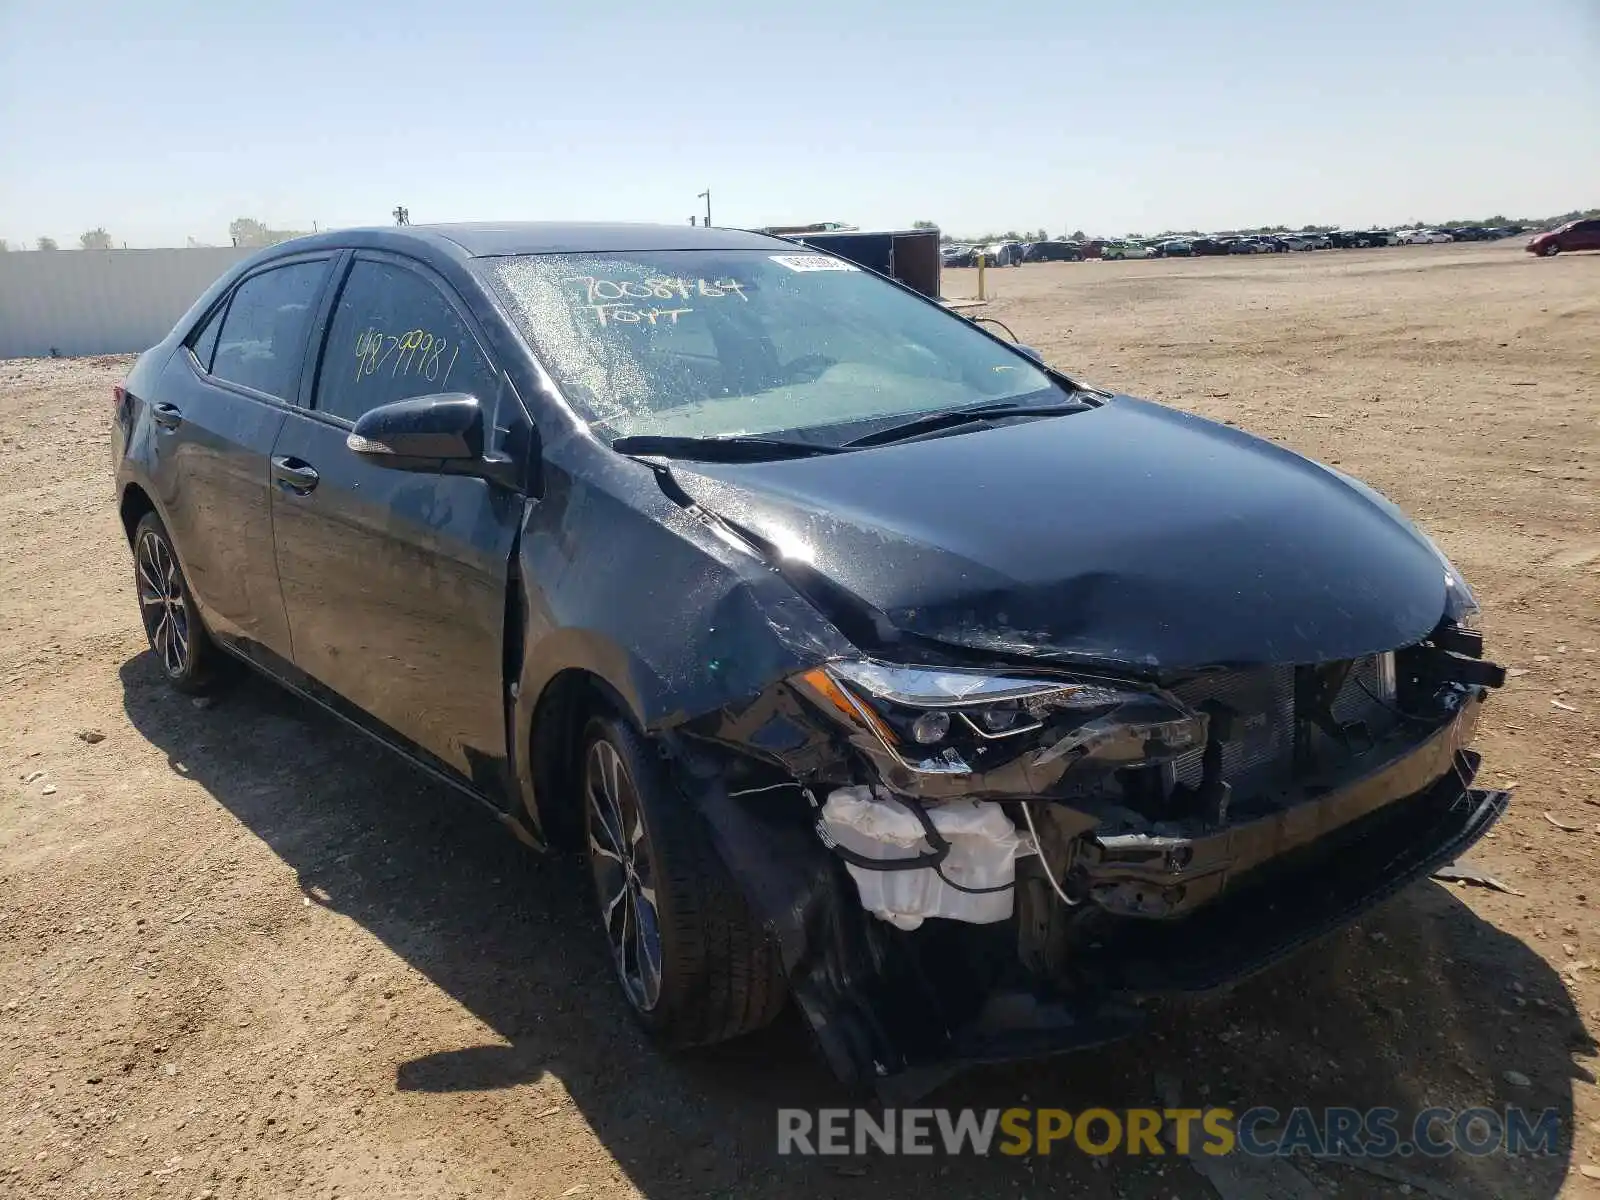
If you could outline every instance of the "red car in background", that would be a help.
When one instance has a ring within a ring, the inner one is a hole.
[[[1526,247],[1529,252],[1539,256],[1552,256],[1560,252],[1600,250],[1600,219],[1591,218],[1573,221],[1553,230],[1540,232],[1531,239]]]

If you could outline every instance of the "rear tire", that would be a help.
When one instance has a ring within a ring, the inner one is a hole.
[[[669,764],[624,720],[606,717],[591,719],[584,732],[581,777],[589,859],[603,928],[622,990],[635,1017],[652,1037],[671,1048],[705,1045],[730,1039],[768,1025],[784,1007],[786,993],[777,949],[752,913],[711,839],[705,820],[680,791]]]
[[[169,686],[183,694],[198,695],[212,691],[223,678],[231,662],[215,644],[204,625],[181,568],[172,540],[158,514],[150,511],[138,522],[133,535],[136,592],[142,621],[152,651]]]

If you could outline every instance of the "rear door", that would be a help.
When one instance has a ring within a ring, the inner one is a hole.
[[[289,652],[288,630],[277,580],[270,520],[268,455],[299,389],[313,320],[330,272],[331,254],[276,261],[244,277],[203,319],[169,361],[150,407],[153,426],[152,482],[192,590],[212,631],[224,638],[260,645],[286,658]]]
[[[369,464],[346,449],[353,421],[377,405],[421,395],[459,391],[476,395],[485,407],[488,449],[502,449],[516,436],[506,431],[527,417],[484,348],[466,308],[444,283],[420,265],[396,256],[362,251],[353,256],[329,315],[310,406],[289,415],[273,449],[272,509],[277,563],[298,669],[494,796],[500,787],[506,751],[503,659],[510,558],[522,517],[523,497],[481,479],[402,472]]]

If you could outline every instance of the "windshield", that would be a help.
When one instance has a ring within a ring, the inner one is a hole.
[[[1043,393],[1041,400],[1058,400],[1063,392],[1025,357],[1005,348],[965,322],[841,260],[796,247],[794,251],[670,251],[508,256],[487,260],[487,273],[551,374],[583,416],[613,435],[736,436],[849,425]]]

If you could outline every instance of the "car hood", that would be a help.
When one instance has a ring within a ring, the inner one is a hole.
[[[1426,539],[1387,502],[1339,473],[1240,431],[1148,402],[1119,397],[1084,413],[837,455],[753,464],[673,463],[673,474],[693,501],[766,543],[777,565],[815,599],[817,575],[868,609],[882,642],[902,633],[996,654],[1133,666],[1150,672],[1268,663],[1315,664],[1398,648],[1427,636],[1445,611],[1447,565]]]

